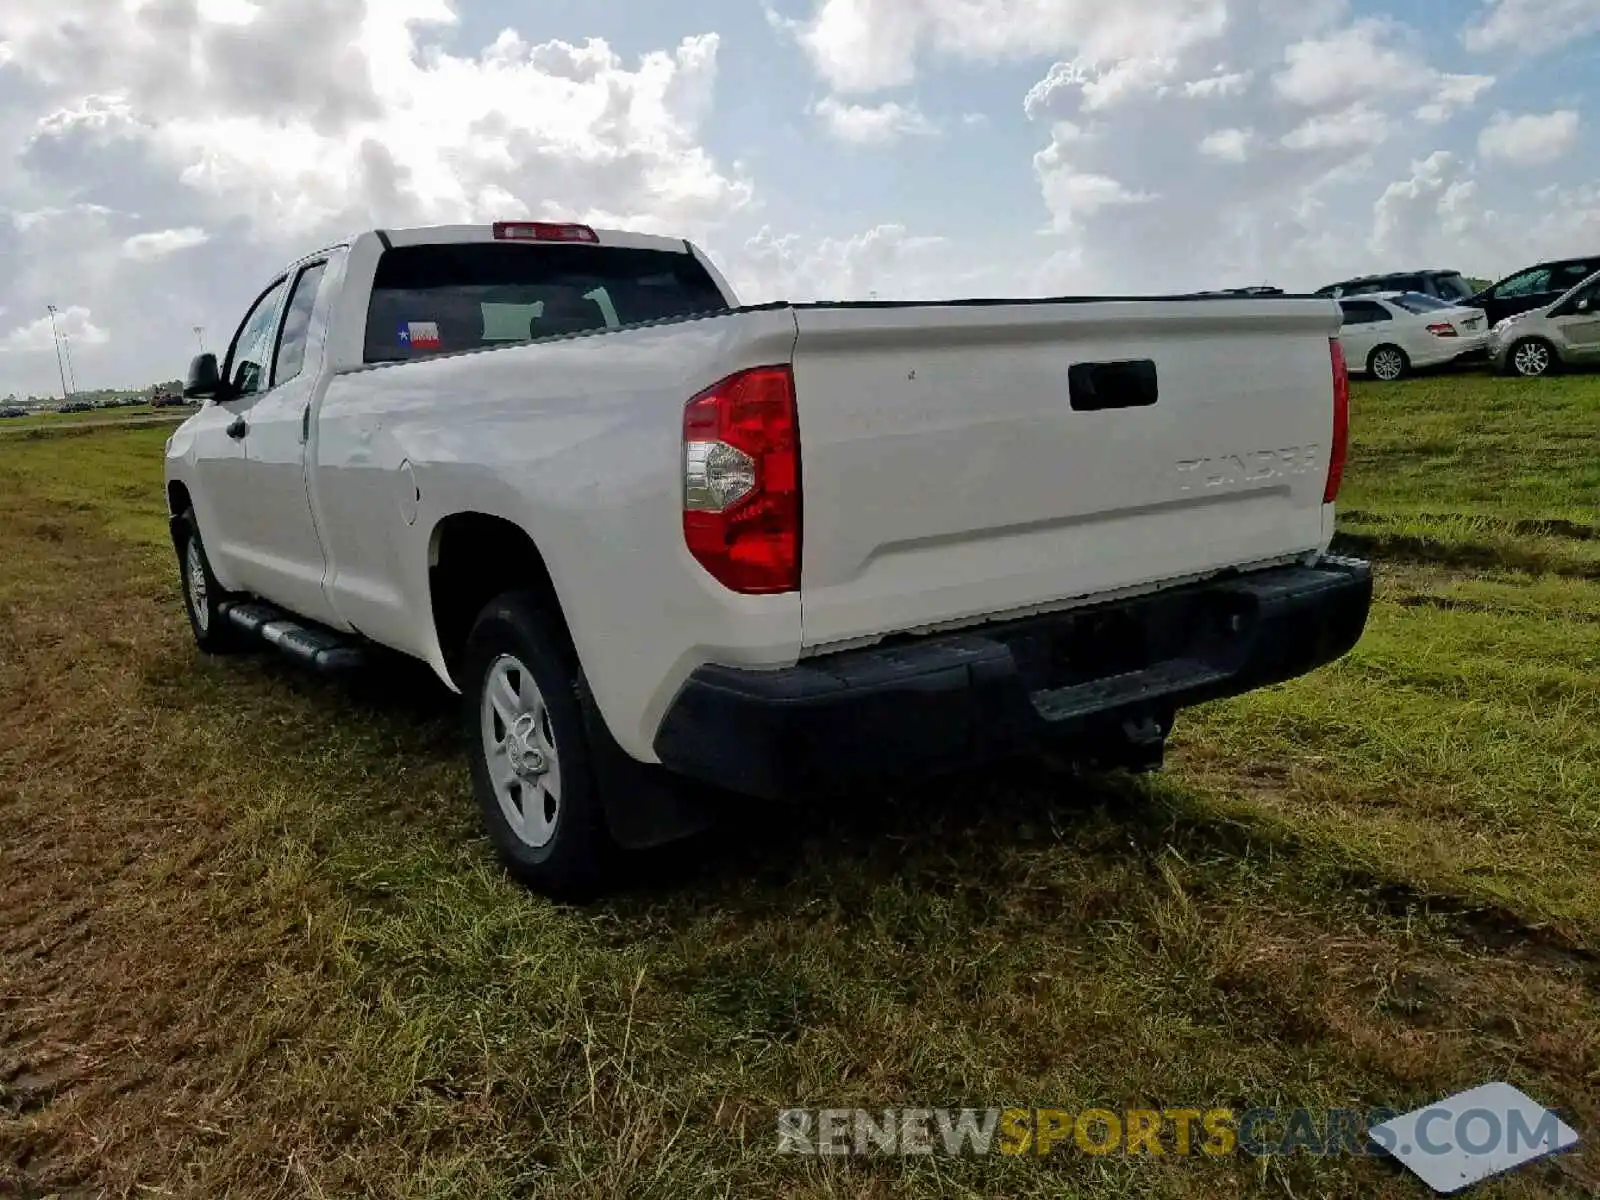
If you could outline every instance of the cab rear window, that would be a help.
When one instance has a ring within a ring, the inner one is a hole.
[[[728,310],[728,305],[711,276],[692,254],[673,251],[543,243],[498,242],[397,247],[385,251],[379,260],[367,319],[364,358],[367,363],[395,362],[548,337]]]

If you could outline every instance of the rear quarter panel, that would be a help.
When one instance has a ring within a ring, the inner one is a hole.
[[[659,720],[689,672],[708,661],[756,667],[792,665],[800,650],[798,596],[740,597],[724,590],[687,553],[681,527],[681,427],[684,404],[699,391],[740,368],[790,360],[796,333],[791,309],[767,309],[348,372],[333,378],[317,413],[315,490],[330,559],[329,592],[341,615],[366,636],[427,661],[449,682],[434,628],[427,573],[436,529],[448,515],[475,512],[505,518],[527,531],[546,561],[589,684],[614,737],[635,759],[655,761],[651,744]]]

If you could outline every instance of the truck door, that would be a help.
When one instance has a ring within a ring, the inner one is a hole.
[[[306,469],[312,403],[320,373],[327,325],[329,257],[303,263],[290,273],[288,298],[265,369],[267,383],[247,417],[248,427],[244,441],[250,498],[241,516],[242,570],[251,590],[305,618],[340,625],[322,590],[326,561],[308,493]]]
[[[263,368],[280,317],[288,280],[280,277],[261,293],[246,314],[228,348],[220,371],[227,386],[217,399],[207,400],[198,416],[194,447],[196,470],[200,483],[195,502],[205,548],[220,582],[231,590],[250,590],[252,577],[246,544],[252,504],[244,442],[251,413],[265,384]]]

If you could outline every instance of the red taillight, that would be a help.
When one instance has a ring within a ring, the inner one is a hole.
[[[772,594],[799,590],[802,509],[796,403],[791,367],[780,365],[754,368],[733,375],[692,399],[685,408],[683,423],[683,529],[688,550],[723,586],[743,594]]]
[[[512,222],[494,222],[493,237],[497,240],[511,240],[598,243],[599,239],[594,230],[586,225],[537,222]]]
[[[1349,399],[1350,389],[1348,366],[1342,346],[1337,339],[1330,339],[1333,383],[1333,430],[1328,472],[1323,500],[1324,504],[1334,504],[1340,491],[1348,450]]]
[[[1453,325],[1445,323],[1428,325],[1426,330],[1431,334],[1437,337],[1448,338],[1459,337],[1458,332]]]

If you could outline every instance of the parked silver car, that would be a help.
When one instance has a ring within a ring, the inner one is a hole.
[[[1552,304],[1504,319],[1493,327],[1488,347],[1490,357],[1497,369],[1525,377],[1543,376],[1564,365],[1600,364],[1600,272],[1596,272],[1568,291]]]

